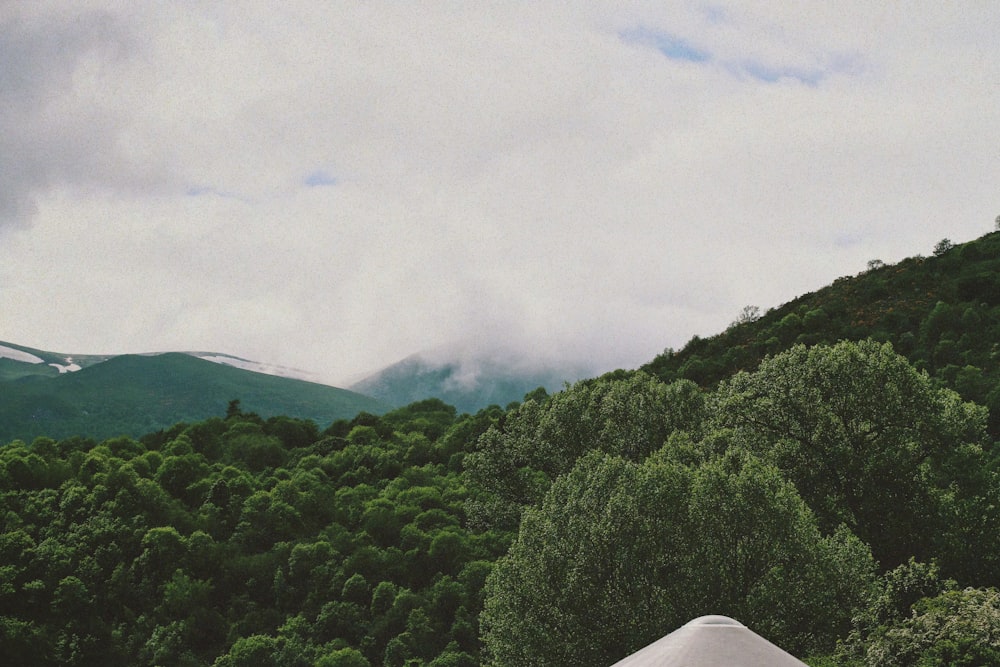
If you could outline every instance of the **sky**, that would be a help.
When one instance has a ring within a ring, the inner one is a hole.
[[[338,385],[416,353],[501,356],[513,365],[559,365],[596,371],[638,367],[669,347],[723,331],[748,304],[767,310],[881,261],[931,254],[939,240],[969,241],[993,230],[1000,204],[1000,4],[993,2],[628,2],[340,2],[0,0],[0,340],[56,352],[105,354],[203,349],[312,371]]]

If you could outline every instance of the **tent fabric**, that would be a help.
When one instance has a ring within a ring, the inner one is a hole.
[[[675,631],[616,663],[610,667],[806,667],[806,664],[736,621],[726,616],[711,615],[694,619]]]

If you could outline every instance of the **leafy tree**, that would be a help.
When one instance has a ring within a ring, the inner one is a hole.
[[[253,635],[248,637],[237,639],[226,655],[222,656],[214,662],[214,667],[277,667],[275,657],[278,653],[279,648],[277,639],[273,637],[264,635]]]
[[[944,238],[935,245],[934,250],[934,256],[941,256],[945,254],[954,248],[954,244],[948,239]]]
[[[747,305],[742,309],[737,317],[729,326],[733,327],[754,322],[760,319],[761,313],[759,307],[754,305]]]
[[[874,667],[900,667],[940,665],[1000,665],[1000,593],[994,588],[983,589],[967,588],[963,590],[948,591],[934,597],[922,599],[913,605],[913,615],[887,629],[871,640],[865,653],[865,664]]]
[[[746,454],[733,454],[693,469],[657,456],[641,465],[593,453],[553,484],[540,508],[526,509],[517,540],[488,577],[482,623],[485,648],[491,665],[608,665],[698,615],[725,612],[760,628],[791,651],[831,646],[838,632],[849,625],[851,609],[861,602],[874,566],[868,549],[846,531],[822,538],[811,512],[777,470]]]
[[[350,648],[342,648],[320,658],[316,663],[316,667],[371,667],[371,663],[367,660],[361,652],[356,649]]]
[[[453,647],[449,647],[428,664],[428,667],[478,667],[479,662],[467,653],[460,651]]]
[[[240,404],[240,400],[234,399],[228,402],[226,413],[226,419],[228,420],[240,417],[244,414]]]
[[[266,434],[276,437],[280,440],[286,450],[292,450],[308,446],[319,439],[317,424],[309,420],[292,419],[284,416],[275,416],[268,419],[264,425],[263,429]]]
[[[465,458],[467,477],[476,494],[467,509],[473,526],[515,529],[522,508],[540,502],[553,480],[570,470],[581,456],[595,450],[624,456],[632,460],[640,460],[659,449],[674,430],[698,428],[703,410],[703,397],[693,383],[685,381],[665,385],[642,372],[578,383],[542,402],[527,400],[505,418],[502,425],[490,428],[478,441],[476,451]]]
[[[5,665],[30,665],[36,663],[41,659],[46,659],[51,652],[49,639],[46,635],[44,626],[36,622],[5,615],[0,617],[0,657]]]
[[[733,429],[735,441],[769,461],[786,473],[817,515],[822,529],[828,533],[844,522],[871,546],[876,557],[886,570],[913,557],[923,561],[938,556],[948,572],[982,576],[989,568],[989,553],[971,554],[962,545],[972,538],[992,544],[995,539],[984,527],[996,525],[996,510],[990,508],[984,408],[962,402],[956,393],[938,388],[887,345],[868,341],[810,348],[798,346],[765,361],[754,373],[739,373],[720,387],[714,410],[719,426]]]
[[[157,586],[166,582],[175,570],[178,564],[182,562],[186,554],[186,540],[173,526],[150,528],[143,537],[141,542],[142,552],[136,564],[137,573],[141,575],[141,580]],[[156,588],[145,592],[151,594],[157,594]]]
[[[858,665],[865,663],[868,649],[871,643],[884,635],[889,628],[902,625],[911,614],[911,607],[922,599],[936,596],[946,591],[956,589],[955,581],[941,579],[939,569],[935,563],[922,563],[912,560],[884,573],[871,588],[866,606],[852,619],[854,627],[848,636],[838,644],[835,664]]]
[[[224,435],[224,440],[230,457],[244,465],[254,472],[259,472],[269,467],[278,467],[284,463],[287,453],[280,440],[275,436],[267,435],[261,425],[251,421],[234,421]]]

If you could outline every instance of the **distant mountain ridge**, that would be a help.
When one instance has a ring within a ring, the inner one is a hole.
[[[67,355],[0,341],[0,441],[44,435],[58,437],[80,434],[98,438],[122,434],[137,435],[185,421],[223,414],[229,400],[239,399],[243,408],[266,417],[280,414],[311,419],[322,427],[337,419],[350,418],[362,411],[378,414],[424,399],[438,398],[461,411],[473,413],[491,404],[503,407],[541,386],[550,392],[589,375],[584,370],[520,361],[511,353],[436,352],[408,357],[342,389],[286,376],[302,372],[211,352],[168,353],[157,355]],[[930,257],[913,256],[890,266],[874,259],[865,272],[837,279],[832,284],[765,311],[754,310],[721,333],[708,337],[695,336],[680,350],[668,350],[640,368],[668,382],[685,377],[707,388],[741,370],[753,370],[764,357],[780,353],[795,344],[814,345],[869,338],[892,342],[896,350],[940,383],[989,408],[991,434],[1000,437],[1000,233],[996,231],[964,244],[939,243]]]
[[[51,352],[7,342],[0,341],[0,380],[31,375],[53,376],[68,372],[74,372],[88,366],[108,360],[114,355],[76,355]],[[17,362],[15,365],[8,362]]]
[[[43,367],[22,369],[29,374],[52,374],[45,366],[51,366],[60,373],[77,371],[85,367],[106,361],[118,355],[70,354],[51,352],[0,341],[0,360],[5,359],[24,362],[36,366],[42,363]],[[318,374],[305,370],[273,364],[267,364],[217,352],[193,351],[178,351],[185,354],[212,362],[254,372],[326,384],[320,380]],[[156,356],[167,352],[138,353],[138,356]]]
[[[149,354],[103,355],[71,355],[51,352],[0,341],[0,442],[17,438],[29,440],[40,435],[57,438],[79,435],[98,439],[122,435],[137,436],[185,421],[195,421],[225,414],[229,401],[239,399],[242,409],[266,417],[282,415],[314,420],[321,428],[338,419],[355,417],[359,412],[383,413],[389,406],[373,398],[355,392],[297,378],[259,372],[248,368],[274,368],[222,354],[173,352]],[[232,360],[244,363],[240,368]]]
[[[401,407],[425,398],[437,398],[463,412],[473,413],[490,405],[504,406],[523,399],[524,395],[540,387],[550,391],[561,389],[565,382],[572,382],[586,376],[586,371],[569,367],[560,368],[554,365],[541,365],[537,368],[515,364],[497,357],[460,355],[448,356],[414,354],[349,386],[351,390],[371,396],[394,407]]]
[[[497,356],[468,354],[415,354],[343,389],[321,383],[308,371],[253,361],[218,352],[168,352],[114,355],[66,354],[0,341],[0,442],[17,438],[85,436],[99,439],[119,435],[137,436],[185,421],[194,421],[225,413],[229,400],[240,399],[242,409],[267,417],[281,415],[311,419],[322,427],[337,419],[355,417],[360,411],[378,414],[428,398],[438,398],[462,412],[474,413],[490,405],[506,406],[541,386],[551,392],[587,375],[584,370],[541,364],[534,368]]]

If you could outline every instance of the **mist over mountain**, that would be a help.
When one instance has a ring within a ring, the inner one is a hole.
[[[113,355],[75,354],[48,351],[0,341],[0,438],[68,437],[84,433],[90,437],[137,436],[182,422],[224,414],[230,400],[240,400],[243,409],[263,416],[284,415],[316,421],[319,426],[363,412],[377,414],[424,399],[438,398],[464,412],[474,413],[490,405],[504,406],[522,399],[525,394],[542,386],[549,392],[561,389],[564,384],[593,374],[592,370],[568,363],[547,362],[506,349],[492,350],[456,346],[415,354],[370,375],[344,389],[325,384],[312,371],[259,362],[217,352],[172,352]]]
[[[472,413],[490,405],[503,406],[522,399],[526,393],[541,387],[550,392],[561,389],[563,385],[584,377],[593,372],[578,365],[537,362],[530,363],[511,354],[459,353],[434,352],[414,354],[371,375],[349,386],[352,391],[371,396],[396,408],[425,398],[438,398],[464,412]]]

